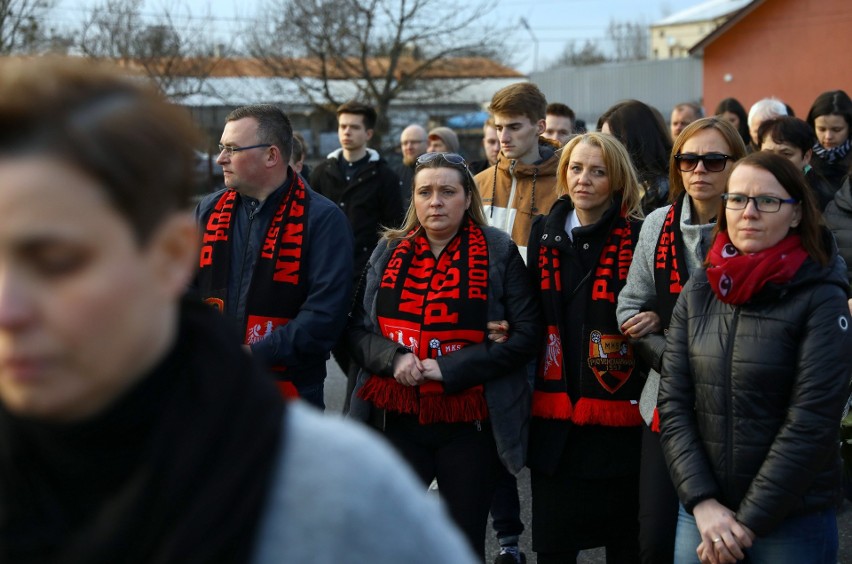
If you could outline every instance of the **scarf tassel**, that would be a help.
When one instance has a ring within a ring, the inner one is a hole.
[[[650,427],[653,432],[658,433],[660,432],[660,421],[658,409],[655,406],[653,413],[652,421]]]
[[[638,403],[633,403],[629,401],[617,401],[581,398],[574,407],[573,422],[579,425],[600,425],[614,427],[632,427],[644,424],[639,410]]]
[[[420,402],[419,424],[427,424],[445,422],[471,422],[484,420],[488,418],[488,411],[486,402],[483,394],[463,392],[458,394],[444,395],[421,395]]]
[[[573,410],[570,398],[564,393],[543,392],[536,390],[533,395],[532,416],[549,419],[566,420],[571,419]]]
[[[365,383],[358,394],[360,398],[372,403],[378,408],[406,414],[416,414],[418,409],[417,394],[414,388],[398,385],[395,380],[372,375]]]

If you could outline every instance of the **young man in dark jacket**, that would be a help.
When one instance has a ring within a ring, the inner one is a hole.
[[[377,117],[376,110],[367,104],[351,101],[341,105],[337,110],[338,132],[341,148],[329,154],[327,160],[319,164],[310,175],[310,183],[312,188],[338,205],[348,219],[354,239],[354,265],[348,276],[355,286],[368,259],[378,241],[380,228],[398,225],[402,221],[403,207],[399,177],[391,169],[378,152],[367,147],[368,141],[372,138]],[[334,357],[345,374],[349,369],[349,357],[344,344],[338,344],[333,351]]]

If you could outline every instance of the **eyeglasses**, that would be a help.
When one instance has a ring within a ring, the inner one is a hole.
[[[462,156],[455,153],[443,152],[431,152],[420,155],[416,161],[416,165],[423,165],[433,161],[436,159],[440,158],[450,164],[464,166],[467,170],[467,164],[465,160]]]
[[[725,203],[726,208],[732,210],[744,210],[748,205],[749,201],[754,201],[756,207],[759,212],[770,213],[774,213],[779,211],[782,204],[796,204],[800,201],[794,198],[784,199],[772,196],[759,196],[753,197],[738,193],[726,193],[721,196]]]
[[[238,152],[256,148],[266,148],[272,146],[271,144],[259,144],[250,146],[242,147],[219,144],[218,146],[220,154],[223,152],[225,152],[227,156],[231,157]]]
[[[724,170],[727,160],[732,158],[731,156],[719,153],[710,153],[702,155],[691,153],[678,154],[674,157],[678,164],[679,170],[683,172],[693,171],[697,166],[700,161],[704,163],[704,168],[709,172],[719,172]]]

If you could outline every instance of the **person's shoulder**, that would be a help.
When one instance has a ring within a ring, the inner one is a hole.
[[[423,563],[437,561],[474,562],[460,535],[451,524],[437,497],[430,496],[397,454],[375,434],[357,422],[323,414],[297,402],[288,405],[282,451],[273,480],[266,513],[261,525],[255,562],[279,562],[285,553],[287,560],[321,562],[360,561]],[[404,538],[398,536],[400,530],[406,531]]]
[[[215,192],[205,195],[199,202],[197,206],[197,215],[200,216],[212,209],[222,196],[228,189],[227,188],[223,188]]]

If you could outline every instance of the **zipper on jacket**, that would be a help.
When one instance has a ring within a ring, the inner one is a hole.
[[[727,340],[726,353],[727,374],[725,380],[726,446],[725,481],[732,475],[733,441],[734,430],[733,425],[732,404],[733,401],[732,394],[733,345],[736,337],[736,333],[740,312],[739,307],[734,307],[732,320]]]

